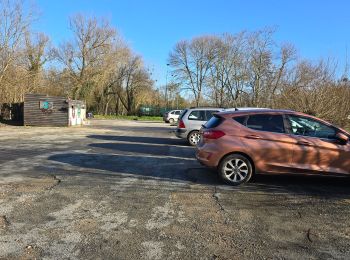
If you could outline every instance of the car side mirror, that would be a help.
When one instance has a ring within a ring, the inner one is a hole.
[[[340,142],[344,144],[348,143],[349,139],[350,138],[346,135],[340,132],[339,131],[336,135],[336,137]]]

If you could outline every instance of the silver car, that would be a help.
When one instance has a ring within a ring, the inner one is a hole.
[[[221,108],[204,107],[202,108],[192,108],[184,109],[180,115],[178,121],[177,127],[175,133],[176,136],[183,139],[187,139],[188,143],[193,146],[197,145],[200,139],[200,132],[199,132],[201,128],[212,116],[215,113],[223,111],[236,110],[236,111],[240,110],[265,109],[263,108],[253,108],[249,107],[231,108],[227,109]]]
[[[181,110],[173,110],[171,111],[170,111],[164,114],[163,119],[164,122],[168,123],[173,124],[178,121],[179,115],[181,114]]]
[[[219,112],[225,110],[222,108],[215,108],[209,107],[207,108],[192,108],[184,109],[180,115],[178,121],[177,128],[175,132],[176,136],[180,138],[187,139],[189,144],[195,146],[199,142],[200,138],[199,131],[203,124],[204,124],[212,117],[213,113]]]

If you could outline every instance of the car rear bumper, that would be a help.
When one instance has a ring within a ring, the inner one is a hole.
[[[178,128],[175,130],[175,134],[178,138],[187,139],[187,129],[184,129]]]
[[[209,144],[210,145],[198,146],[197,145],[196,153],[196,157],[199,162],[204,165],[208,167],[215,168],[217,167],[219,163],[222,156],[221,154],[216,151],[218,150],[212,149],[215,147],[213,147]]]

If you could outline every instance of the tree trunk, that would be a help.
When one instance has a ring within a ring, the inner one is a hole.
[[[109,104],[109,100],[107,100],[104,111],[104,115],[107,115],[108,113]]]
[[[120,101],[119,97],[117,97],[115,109],[115,114],[118,115],[119,115],[119,105]]]

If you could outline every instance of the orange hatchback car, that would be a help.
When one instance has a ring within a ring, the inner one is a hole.
[[[209,167],[217,168],[220,175],[225,182],[234,185],[238,185],[249,181],[254,173],[282,173],[319,174],[330,175],[335,174],[350,175],[350,134],[344,130],[320,119],[304,114],[287,110],[277,110],[267,109],[265,110],[253,110],[222,112],[214,115],[201,129],[201,139],[197,146],[196,157],[203,164]]]

